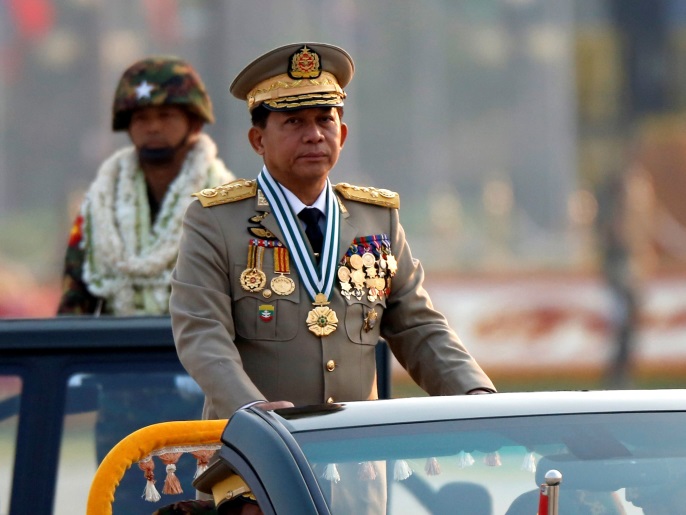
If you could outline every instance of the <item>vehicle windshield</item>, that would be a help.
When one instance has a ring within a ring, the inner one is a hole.
[[[384,513],[378,507],[386,503],[388,514],[428,514],[449,513],[531,515],[537,512],[539,496],[538,488],[549,470],[554,469],[563,474],[559,494],[561,514],[656,514],[681,512],[686,502],[686,439],[683,435],[686,414],[681,412],[578,414],[466,420],[390,425],[300,433],[295,435],[313,469],[334,514],[355,513]]]

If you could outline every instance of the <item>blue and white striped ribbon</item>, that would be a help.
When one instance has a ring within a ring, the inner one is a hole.
[[[326,228],[322,254],[318,266],[313,256],[308,253],[304,235],[299,221],[292,211],[279,183],[274,180],[268,172],[265,166],[257,178],[258,185],[263,192],[271,207],[274,215],[283,234],[294,261],[295,267],[310,297],[314,301],[317,294],[322,293],[329,299],[333,289],[338,253],[338,244],[340,225],[340,215],[331,184],[327,177],[327,205]]]

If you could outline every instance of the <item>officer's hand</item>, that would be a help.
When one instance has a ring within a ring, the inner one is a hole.
[[[269,410],[273,410],[285,408],[294,407],[293,403],[289,401],[275,401],[271,402],[260,402],[255,404],[254,406],[261,409],[266,411]]]

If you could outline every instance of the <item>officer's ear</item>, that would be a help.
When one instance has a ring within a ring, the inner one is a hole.
[[[348,128],[346,124],[341,122],[341,127],[340,131],[341,133],[340,144],[340,148],[343,148],[345,142],[348,134]]]
[[[263,138],[262,129],[259,127],[254,126],[249,129],[248,136],[249,141],[252,147],[257,154],[261,156],[264,154]]]

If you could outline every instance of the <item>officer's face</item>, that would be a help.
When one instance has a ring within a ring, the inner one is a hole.
[[[132,142],[137,149],[145,147],[152,149],[170,147],[175,147],[180,144],[189,133],[196,133],[196,127],[187,114],[182,108],[175,106],[152,106],[135,110],[132,114],[128,132]]]
[[[249,133],[250,142],[257,153],[261,155],[268,170],[274,178],[295,193],[305,188],[311,188],[314,184],[323,186],[329,172],[336,163],[347,135],[347,126],[341,122],[338,112],[335,108],[309,108],[286,112],[270,112],[265,128],[252,127]]]

